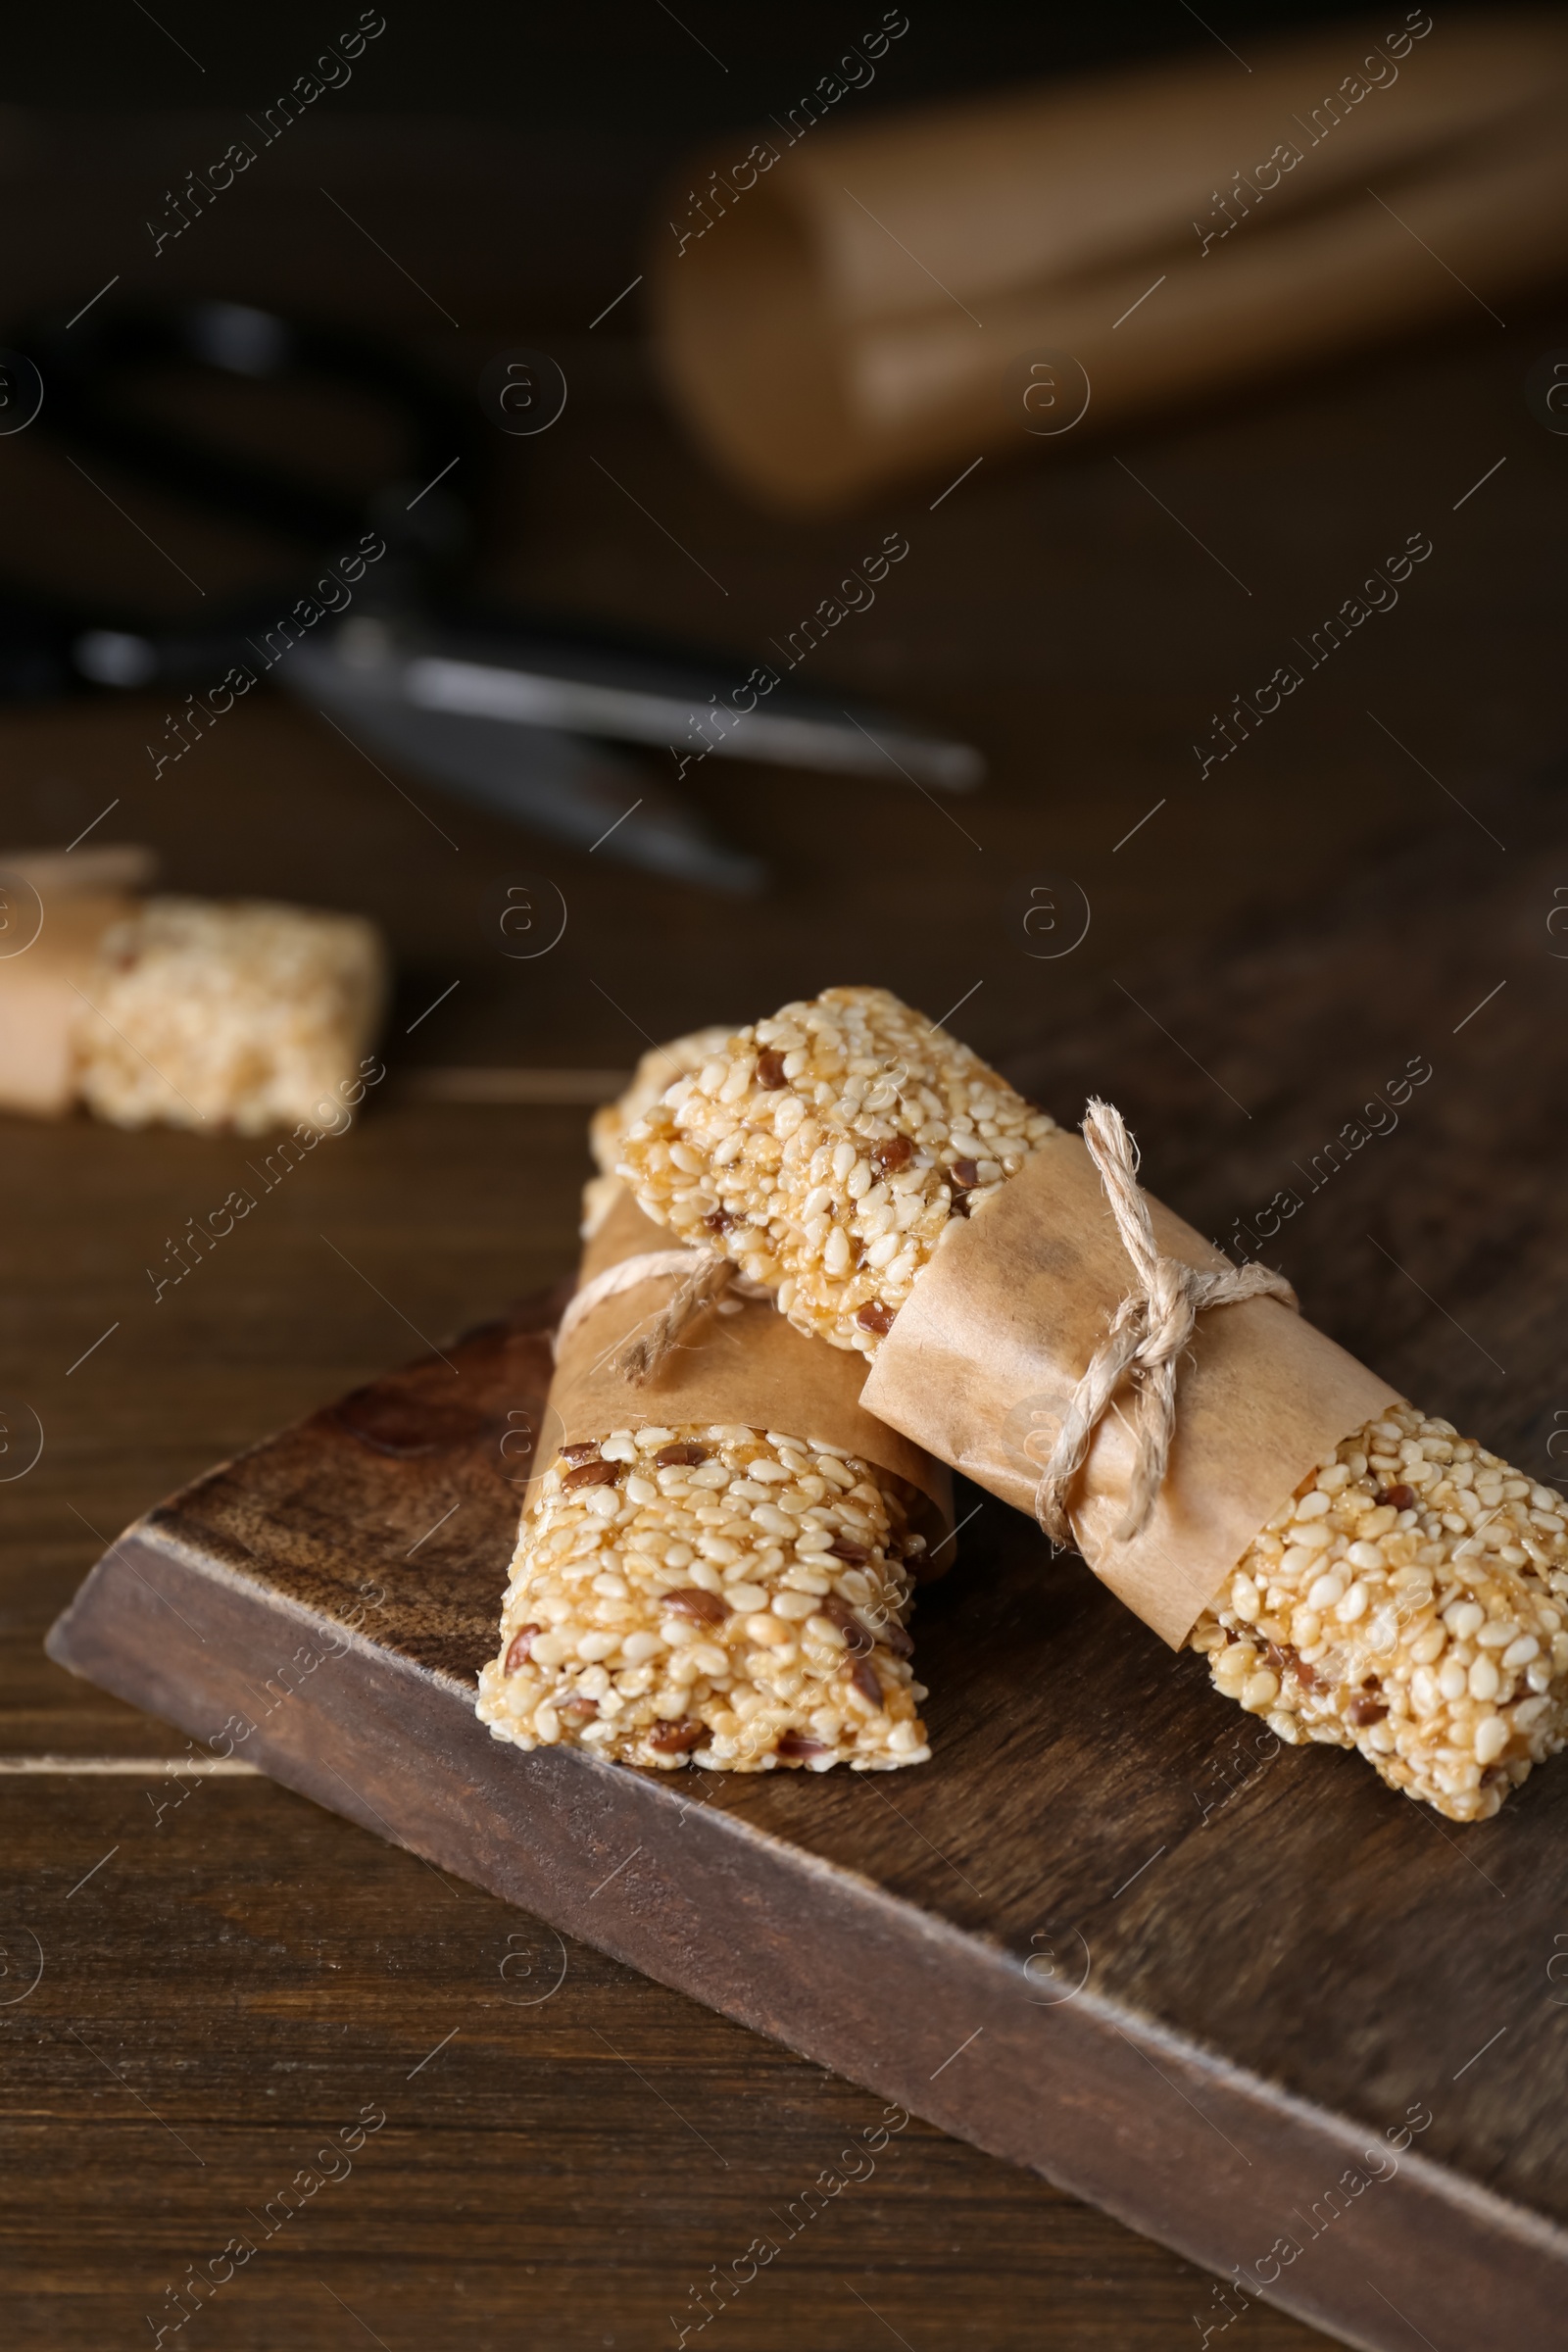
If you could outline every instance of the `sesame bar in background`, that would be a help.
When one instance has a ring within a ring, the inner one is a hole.
[[[524,1511],[503,1612],[500,1651],[481,1673],[477,1712],[496,1736],[525,1747],[571,1743],[617,1761],[668,1770],[688,1763],[740,1772],[794,1767],[886,1770],[929,1759],[906,1626],[916,1581],[930,1574],[949,1517],[913,1481],[836,1441],[849,1426],[906,1457],[913,1451],[855,1411],[861,1372],[849,1358],[797,1338],[768,1307],[735,1305],[709,1340],[720,1359],[716,1375],[683,1348],[674,1393],[663,1382],[634,1400],[662,1417],[565,1443],[562,1410],[580,1418],[567,1391],[573,1354],[594,1358],[629,1333],[662,1295],[657,1281],[595,1308],[578,1337],[567,1331],[546,1426],[552,1454]],[[646,1054],[626,1094],[594,1115],[589,1136],[601,1173],[584,1189],[585,1280],[669,1244],[612,1174],[622,1136],[677,1074],[703,1067],[729,1033],[712,1029]],[[826,1433],[809,1440],[752,1422],[719,1422],[664,1402],[668,1394],[714,1395],[719,1390],[756,1402],[793,1393],[808,1405],[802,1424]],[[925,1464],[925,1485],[945,1498],[944,1475]]]
[[[29,852],[0,861],[0,1107],[61,1117],[78,1101],[102,1119],[129,1128],[156,1123],[255,1134],[278,1126],[339,1127],[364,1090],[363,1058],[377,1030],[387,991],[387,957],[378,931],[361,918],[270,904],[140,896],[154,869],[150,853],[126,846],[80,854]]]
[[[1355,1746],[1386,1782],[1457,1821],[1481,1820],[1568,1739],[1568,1526],[1562,1497],[1406,1403],[1269,1298],[1214,1307],[1199,1324],[1200,1365],[1237,1338],[1244,1317],[1295,1348],[1333,1357],[1327,1395],[1384,1398],[1375,1413],[1348,1409],[1301,1457],[1256,1456],[1255,1435],[1236,1436],[1252,1493],[1280,1496],[1226,1526],[1223,1430],[1204,1432],[1216,1484],[1213,1557],[1206,1570],[1205,1513],[1188,1494],[1188,1545],[1196,1535],[1204,1592],[1162,1615],[1117,1584],[1106,1544],[1081,1544],[1109,1583],[1173,1643],[1205,1652],[1216,1688],[1267,1721],[1283,1740]],[[1005,1263],[991,1270],[992,1329],[927,1354],[926,1281],[963,1289],[988,1230],[1016,1240],[1029,1187],[1049,1205],[1052,1162],[1081,1149],[961,1046],[879,989],[833,989],[738,1033],[699,1071],[676,1082],[624,1137],[620,1168],[645,1209],[691,1243],[722,1251],[804,1328],[876,1360],[866,1399],[879,1411],[898,1315],[919,1295],[924,1321],[905,1331],[903,1399],[928,1382],[939,1409],[899,1414],[895,1424],[1021,1507],[1034,1506],[1042,1458],[1026,1433],[1005,1442],[1008,1398],[1033,1402],[1016,1368],[1032,1345]],[[1074,1326],[1068,1395],[1133,1286],[1133,1266],[1116,1242],[1106,1290]],[[970,1415],[990,1432],[975,1451],[938,1437],[948,1400],[969,1387],[980,1396]],[[1164,1248],[1206,1267],[1222,1263],[1185,1230]],[[1102,1427],[1090,1467],[1119,1443]],[[1043,1262],[1068,1229],[1039,1234]],[[1097,1182],[1092,1202],[1100,1227],[1109,1221]],[[1023,1179],[1004,1218],[996,1205]]]
[[[332,1125],[378,1025],[386,991],[385,959],[375,928],[362,919],[260,902],[220,903],[157,896],[126,915],[107,933],[75,1033],[78,1094],[93,1113],[123,1128],[159,1123],[232,1128],[247,1135],[293,1124]]]

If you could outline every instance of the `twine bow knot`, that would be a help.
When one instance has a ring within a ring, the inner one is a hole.
[[[1273,1297],[1298,1310],[1297,1296],[1285,1276],[1257,1263],[1203,1271],[1158,1251],[1148,1201],[1136,1181],[1140,1155],[1115,1106],[1092,1098],[1082,1131],[1137,1279],[1076,1387],[1035,1493],[1038,1524],[1055,1544],[1074,1544],[1067,1495],[1089,1453],[1097,1428],[1125,1381],[1135,1384],[1131,1416],[1136,1447],[1126,1514],[1114,1537],[1122,1543],[1137,1537],[1147,1525],[1166,1473],[1175,1425],[1178,1367],[1201,1311],[1258,1297]]]

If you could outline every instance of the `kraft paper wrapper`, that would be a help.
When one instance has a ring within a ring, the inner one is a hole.
[[[706,1313],[689,1326],[675,1351],[647,1384],[636,1388],[609,1366],[609,1356],[669,1298],[669,1280],[655,1278],[600,1304],[577,1326],[561,1354],[547,1402],[547,1428],[555,1444],[573,1444],[628,1427],[731,1424],[825,1440],[905,1480],[930,1501],[938,1527],[924,1529],[931,1548],[953,1527],[952,1479],[946,1466],[860,1406],[864,1360],[796,1332],[769,1302],[745,1301],[734,1314]],[[584,1248],[581,1283],[628,1257],[672,1247],[668,1230],[647,1218],[624,1189]],[[547,1468],[552,1449],[542,1444],[536,1459]]]
[[[1136,1277],[1095,1167],[1079,1137],[1053,1134],[969,1223],[954,1222],[878,1351],[863,1391],[863,1405],[1004,1499],[1033,1515],[1036,1488],[1074,1389]],[[1178,1648],[1253,1539],[1316,1462],[1400,1396],[1279,1300],[1260,1298],[1203,1311],[1179,1376],[1175,1436],[1165,1482],[1144,1533],[1129,1543],[1113,1539],[1126,1507],[1134,1450],[1132,1427],[1113,1404],[1102,1420],[1073,1493],[1072,1524],[1086,1562],[1111,1590],[1172,1646]],[[1230,1262],[1180,1219],[1149,1198],[1158,1250],[1202,1270]]]
[[[152,854],[138,848],[107,848],[78,854],[34,851],[0,858],[0,1107],[44,1116],[64,1116],[75,1093],[75,1039],[86,1019],[100,942],[111,925],[135,907],[131,893],[151,878]],[[27,942],[6,953],[14,937]]]
[[[908,115],[857,121],[854,90],[808,129],[764,123],[756,135],[779,157],[749,188],[733,185],[751,133],[703,155],[671,190],[650,264],[662,364],[676,399],[714,457],[756,494],[786,508],[829,507],[902,475],[994,451],[1071,447],[1038,428],[1073,425],[1083,380],[1063,372],[1054,410],[1023,407],[1031,359],[1070,353],[1089,380],[1085,430],[1285,369],[1474,307],[1463,277],[1491,301],[1547,278],[1568,259],[1567,27],[1537,14],[1454,17],[1442,12],[1403,59],[1372,67],[1398,79],[1313,119],[1401,21],[1369,20],[1284,44],[1248,44],[1249,74],[1226,56],[1200,57]],[[706,204],[712,225],[678,250],[675,230],[704,225],[692,196],[711,187],[710,167],[730,183]],[[1260,192],[1252,176],[1285,142],[1301,158]],[[1244,175],[1237,228],[1219,242],[1236,172]],[[1193,221],[1217,231],[1205,254]]]

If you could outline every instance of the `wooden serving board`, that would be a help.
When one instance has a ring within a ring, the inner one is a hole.
[[[192,1735],[995,2153],[1032,2167],[1213,2270],[1212,2333],[1242,2318],[1251,2291],[1365,2347],[1561,2346],[1568,2260],[1568,1763],[1545,1768],[1490,1823],[1463,1831],[1387,1790],[1355,1756],[1288,1749],[1211,1691],[1200,1660],[1173,1656],[1069,1558],[1053,1563],[1027,1521],[970,1494],[959,1567],[921,1600],[914,1628],[936,1761],[903,1775],[645,1776],[564,1751],[525,1756],[493,1740],[472,1716],[549,1373],[556,1293],[318,1413],[161,1504],[107,1552],[50,1637],[55,1658]],[[1568,986],[1549,799],[1489,803],[1508,854],[1455,839],[1366,872],[1305,927],[1236,949],[1205,974],[1157,967],[1017,1072],[1065,1118],[1091,1087],[1119,1101],[1139,1133],[1153,1188],[1221,1240],[1286,1186],[1300,1196],[1273,1247],[1316,1319],[1415,1396],[1547,1478],[1568,1446],[1568,1386],[1554,1385],[1568,1269],[1562,1209],[1561,1035]],[[1394,1128],[1325,1159],[1323,1148],[1414,1056],[1433,1064]]]

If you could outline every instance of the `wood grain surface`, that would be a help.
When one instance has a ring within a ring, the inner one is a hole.
[[[563,851],[435,795],[426,803],[457,849],[307,712],[256,699],[184,764],[148,778],[156,703],[4,712],[5,841],[63,843],[91,822],[157,843],[173,886],[364,907],[387,926],[401,968],[386,1085],[357,1131],[319,1151],[158,1307],[145,1270],[244,1173],[240,1143],[5,1122],[0,1159],[0,1391],[42,1422],[44,1454],[0,1499],[0,1798],[6,1817],[3,2141],[8,2329],[22,2351],[152,2342],[167,2297],[369,2103],[388,2121],[176,2339],[250,2352],[333,2352],[345,2343],[673,2346],[691,2294],[882,2114],[865,2092],[574,1941],[550,1998],[559,1946],[541,1926],[264,1780],[219,1774],[180,1797],[183,1739],[50,1665],[41,1639],[101,1548],[159,1497],[393,1363],[554,1282],[572,1261],[583,1108],[417,1100],[418,1064],[622,1069],[652,1037],[849,978],[883,979],[961,1029],[1069,1117],[1090,1088],[1112,1094],[1139,1129],[1156,1190],[1220,1239],[1271,1199],[1412,1052],[1436,1065],[1409,1117],[1310,1195],[1276,1246],[1310,1311],[1372,1362],[1548,1476],[1559,1460],[1561,1053],[1553,796],[1517,831],[1507,787],[1560,750],[1559,442],[1531,416],[1523,377],[1563,333],[1547,311],[1164,430],[1080,460],[982,468],[932,511],[944,484],[810,528],[760,521],[710,476],[660,411],[629,304],[590,337],[587,324],[636,269],[601,247],[602,290],[573,257],[534,300],[517,295],[527,221],[466,193],[446,214],[368,143],[212,220],[172,258],[181,281],[264,301],[305,281],[338,313],[395,330],[466,384],[508,340],[556,342],[574,387],[559,432],[506,458],[490,571],[498,591],[731,644],[746,667],[890,527],[912,541],[897,591],[819,653],[821,681],[902,702],[984,744],[993,779],[968,803],[710,762],[692,781],[710,821],[774,862],[773,891],[738,906]],[[1399,2046],[1396,2015],[1355,2011],[1420,1838],[1449,1876],[1424,1879],[1435,2147],[1482,2117],[1491,2187],[1543,2205],[1562,2187],[1541,2120],[1561,2074],[1550,1964],[1568,1912],[1544,1920],[1521,1852],[1558,1804],[1549,1771],[1486,1830],[1495,1860],[1325,1754],[1224,1767],[1239,1721],[1127,1629],[1112,1658],[1127,1708],[1200,1709],[1232,1797],[1205,1835],[1236,1859],[1183,1994],[1194,2031],[1215,2020],[1293,2081],[1331,2033],[1363,2070],[1370,2114]],[[1215,2321],[1211,2278],[1091,2207],[916,2119],[706,2334],[718,2346],[1165,2352]],[[186,593],[135,531],[26,436],[4,445],[6,543],[60,579],[86,571],[130,601]],[[1418,527],[1435,555],[1267,726],[1200,782],[1194,744]],[[156,167],[103,152],[14,242],[20,288],[85,300],[118,264],[104,244]],[[1350,1955],[1342,1999],[1322,1982],[1270,1997],[1287,1961],[1241,1835],[1252,1816],[1303,1824],[1317,1906]],[[455,334],[395,274],[333,275],[301,209],[315,179],[399,207],[391,242],[466,320]],[[479,928],[487,891],[520,869],[565,890],[571,925],[545,962],[504,967]],[[1130,1783],[1100,1741],[1067,1820],[1025,1823],[1022,1850],[1065,1854],[1069,1895],[1109,1816],[1156,1802]],[[1315,1846],[1302,1788],[1341,1785],[1390,1861],[1365,1914],[1348,1918],[1342,1849]],[[257,558],[107,472],[119,501],[209,588]],[[1003,1878],[1025,1944],[1040,1886],[984,1822],[955,1859],[982,1888]],[[1021,919],[1065,883],[1088,899],[1088,934],[1049,961]],[[1121,1959],[1132,1993],[1159,1954],[1158,1861],[1117,1902],[1144,1906]],[[1050,1646],[1079,1591],[1058,1571],[1009,1643]],[[1272,2352],[1326,2339],[1258,2305],[1227,2339]],[[1444,1955],[1508,1922],[1497,1984]],[[983,1594],[1001,1560],[987,1506],[960,1572]],[[930,1649],[965,1585],[922,1603]],[[915,1835],[888,1854],[916,1878],[930,1861]],[[1534,880],[1496,895],[1532,836]],[[924,1823],[913,1773],[889,1793]],[[155,171],[185,169],[175,124]]]
[[[1031,1522],[992,1500],[969,1502],[964,1562],[918,1613],[936,1762],[893,1786],[852,1776],[640,1776],[570,1754],[516,1757],[471,1719],[550,1372],[548,1297],[343,1399],[158,1508],[109,1552],[50,1639],[55,1657],[192,1735],[197,1755],[240,1756],[459,1877],[478,1882],[996,2153],[1033,2164],[1208,2264],[1357,2341],[1395,2352],[1409,2329],[1483,2334],[1506,2274],[1511,2343],[1549,2352],[1568,2277],[1568,2200],[1558,2084],[1565,2035],[1550,1970],[1568,1887],[1562,1834],[1568,1777],[1540,1775],[1489,1828],[1456,1832],[1383,1788],[1353,1755],[1289,1751],[1211,1691],[1197,1658],[1174,1659],[1073,1561],[1053,1564]],[[1372,993],[1339,1094],[1362,1071],[1429,1064],[1486,1143],[1449,1142],[1424,1173],[1424,1215],[1444,1225],[1506,1159],[1539,1213],[1516,1240],[1499,1298],[1450,1264],[1440,1278],[1532,1385],[1549,1368],[1557,1315],[1534,1324],[1508,1301],[1562,1297],[1568,1263],[1521,1050],[1558,1015],[1565,987],[1540,908],[1551,906],[1536,795],[1508,800],[1509,860],[1479,893],[1479,958],[1430,970],[1431,906],[1447,903],[1448,858],[1396,861],[1383,875],[1402,913],[1385,924],[1378,895],[1350,892],[1332,911],[1340,955]],[[1310,1239],[1327,1321],[1358,1321],[1368,1353],[1384,1339],[1358,1298],[1368,1243],[1408,1285],[1433,1270],[1420,1228],[1366,1200],[1349,1149],[1305,1161],[1288,1226],[1340,1186],[1340,1214]],[[1335,995],[1298,986],[1298,938],[1230,956],[1250,981],[1250,1019],[1232,1028],[1226,1065],[1240,1086],[1255,1071],[1258,1028],[1291,1060]],[[1150,1157],[1172,1111],[1197,1124],[1217,1084],[1146,1024],[1097,1054],[1101,1082],[1151,1096]],[[1502,1431],[1492,1388],[1423,1339],[1404,1385],[1527,1458],[1542,1430]],[[1399,1037],[1485,975],[1516,1007],[1477,1042],[1402,1056]],[[1378,1194],[1398,1203],[1431,1126],[1421,1105],[1405,1133],[1364,1134],[1360,1152],[1388,1152]],[[1276,1152],[1320,1105],[1255,1113]],[[1395,1244],[1346,1230],[1354,1202]],[[1455,1321],[1471,1352],[1506,1379],[1476,1331]]]

